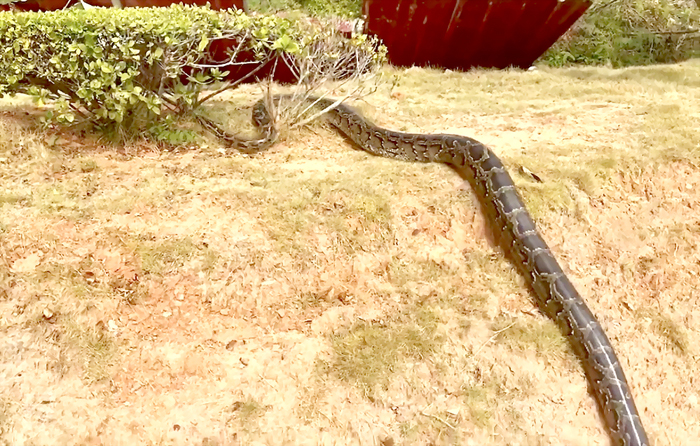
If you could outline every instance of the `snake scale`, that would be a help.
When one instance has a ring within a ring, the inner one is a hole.
[[[609,340],[600,324],[565,274],[537,229],[520,196],[511,177],[498,157],[485,145],[469,137],[444,134],[417,134],[392,131],[374,125],[348,106],[328,98],[309,98],[325,109],[328,122],[362,149],[373,155],[417,162],[434,162],[447,164],[459,171],[467,171],[482,203],[482,208],[493,225],[501,245],[526,278],[537,296],[541,309],[556,322],[569,338],[574,350],[578,354],[614,444],[628,446],[650,446],[620,363]],[[248,140],[226,133],[207,118],[199,117],[201,125],[241,151],[251,153],[266,149],[277,140],[277,131],[263,99],[253,107],[253,123],[261,133],[261,138]],[[278,101],[281,96],[276,96],[272,102]]]

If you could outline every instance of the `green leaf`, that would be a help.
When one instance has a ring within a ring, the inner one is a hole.
[[[203,51],[207,46],[209,42],[209,41],[206,35],[204,35],[198,46],[198,51]]]
[[[290,53],[294,54],[299,52],[300,48],[298,44],[291,39],[288,35],[284,35],[275,41],[272,46],[273,49],[278,49]]]
[[[252,33],[254,37],[258,39],[263,40],[267,38],[269,34],[269,30],[267,28],[263,27],[256,30]]]

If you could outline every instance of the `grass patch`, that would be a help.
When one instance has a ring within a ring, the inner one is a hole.
[[[204,271],[209,271],[216,266],[218,259],[218,254],[210,248],[200,243],[195,243],[191,237],[158,239],[154,236],[143,235],[135,243],[135,252],[140,259],[142,271],[148,274],[161,275],[174,272],[192,263]]]
[[[449,268],[435,261],[427,259],[416,259],[393,257],[389,264],[389,276],[392,283],[399,288],[405,288],[410,285],[414,285],[417,282],[422,282],[433,283],[444,276],[444,275]]]
[[[360,16],[362,3],[361,0],[247,0],[246,7],[253,11],[268,13],[283,11],[288,15],[291,11],[300,10],[307,14],[311,14],[320,17],[326,17],[330,16],[337,17],[356,18]]]
[[[85,158],[78,160],[78,163],[80,171],[84,173],[91,172],[92,172],[98,169],[98,165],[96,161],[94,159],[90,158]]]
[[[509,420],[509,424],[516,425],[520,420],[520,414],[516,408],[514,403],[525,398],[531,394],[532,382],[524,375],[518,377],[516,386],[509,387],[504,384],[504,377],[492,374],[484,375],[479,373],[461,386],[461,395],[469,414],[470,421],[476,426],[483,429],[493,429],[498,420]]]
[[[687,332],[674,320],[665,314],[653,312],[645,312],[645,317],[651,319],[651,329],[662,339],[666,341],[666,345],[681,355],[686,355],[690,353],[690,343]]]
[[[546,183],[524,183],[518,184],[518,188],[525,197],[525,203],[528,210],[534,219],[542,218],[552,211],[557,212],[565,211],[570,213],[573,208],[574,202],[565,183],[559,182],[548,182]]]
[[[234,403],[231,409],[236,413],[243,423],[244,422],[252,418],[257,417],[263,414],[266,410],[265,406],[252,399],[248,399],[243,401],[238,401]]]
[[[485,428],[492,426],[494,422],[493,416],[496,405],[494,399],[497,392],[497,386],[493,385],[489,388],[478,385],[471,385],[461,388],[465,404],[469,411],[471,421],[476,425],[480,427]]]
[[[7,204],[13,205],[22,202],[26,201],[26,196],[18,193],[9,192],[9,193],[4,192],[0,192],[0,205]]]
[[[114,340],[101,322],[93,327],[86,327],[79,324],[75,321],[69,319],[63,323],[64,331],[63,344],[81,366],[84,379],[89,382],[97,382],[109,378],[112,373],[112,369],[116,362],[117,346]]]
[[[245,437],[255,435],[259,432],[261,419],[267,412],[268,407],[251,398],[234,402],[228,410],[231,414],[229,418],[229,423],[233,422],[234,426],[236,426],[236,430],[244,434],[244,443]]]
[[[12,426],[11,413],[12,415],[14,411],[12,405],[12,401],[10,398],[0,397],[0,438],[7,433],[9,433]]]
[[[466,271],[475,272],[469,279],[471,283],[471,291],[470,298],[475,302],[469,306],[479,311],[485,306],[489,295],[494,296],[501,296],[510,293],[517,292],[519,288],[519,276],[517,271],[510,263],[493,251],[479,250],[475,250],[462,253],[466,266]]]
[[[320,308],[327,304],[331,300],[328,292],[304,292],[299,295],[297,301],[297,305],[300,310],[303,311]]]
[[[32,195],[32,205],[44,213],[54,215],[58,215],[63,218],[67,218],[73,220],[90,217],[86,204],[81,198],[79,189],[74,185],[58,183],[45,186]]]
[[[402,421],[398,427],[400,433],[402,437],[411,440],[415,440],[420,432],[420,428],[418,424],[414,422],[408,421]]]
[[[344,333],[333,335],[331,339],[335,357],[331,369],[341,379],[357,385],[368,398],[372,398],[378,388],[386,388],[390,379],[402,369],[402,363],[409,359],[421,361],[430,356],[438,349],[443,340],[437,329],[440,319],[433,310],[425,307],[419,307],[413,316],[405,316],[397,320],[385,323],[361,322],[356,324]]]
[[[700,62],[692,60],[685,63],[669,66],[636,67],[623,70],[587,67],[560,70],[547,68],[525,73],[516,70],[480,71],[447,74],[440,70],[422,70],[420,76],[412,76],[408,70],[395,70],[388,73],[398,76],[395,94],[411,93],[397,105],[389,101],[381,109],[392,109],[393,121],[388,121],[386,113],[365,113],[379,124],[398,129],[406,122],[420,123],[404,130],[444,132],[444,121],[447,106],[453,124],[466,126],[458,132],[471,136],[491,146],[509,167],[534,217],[541,218],[563,211],[571,212],[575,202],[570,189],[575,188],[595,197],[617,172],[636,166],[682,160],[696,163],[700,161],[700,72]],[[515,172],[523,165],[544,179],[542,184]],[[434,85],[446,83],[452,86],[448,91],[434,89]],[[530,125],[519,125],[525,115]],[[519,138],[513,142],[509,135]]]
[[[514,349],[519,350],[533,350],[539,353],[545,354],[558,353],[564,354],[568,351],[569,345],[566,339],[562,334],[558,327],[552,322],[548,320],[532,319],[525,320],[508,318],[500,318],[493,322],[491,329],[495,332],[499,332],[496,342],[505,344]]]
[[[294,178],[268,177],[265,181],[265,194],[271,197],[264,200],[262,215],[262,223],[280,251],[304,258],[308,257],[308,251],[314,249],[314,242],[309,239],[312,232],[323,232],[332,236],[334,246],[343,253],[348,255],[373,247],[383,246],[393,235],[391,224],[391,210],[388,198],[384,193],[344,179],[306,179],[302,181]]]
[[[694,108],[675,99],[665,98],[665,100],[643,107],[640,113],[643,119],[638,128],[642,151],[638,154],[643,156],[645,152],[650,152],[660,159],[663,163],[691,159],[697,162],[700,157],[700,116]]]

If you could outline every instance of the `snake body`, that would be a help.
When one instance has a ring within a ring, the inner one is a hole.
[[[626,446],[646,446],[650,445],[620,363],[610,342],[600,324],[565,274],[537,229],[522,200],[511,177],[498,157],[487,146],[469,137],[444,134],[419,134],[398,132],[378,127],[361,116],[350,107],[327,98],[311,98],[322,108],[334,107],[326,112],[327,120],[360,148],[373,155],[417,162],[434,162],[447,164],[458,170],[466,170],[471,175],[472,183],[504,249],[526,278],[537,296],[541,308],[549,317],[553,318],[568,337],[582,363],[591,387],[615,444]],[[259,139],[245,140],[221,131],[216,125],[206,119],[200,119],[202,125],[241,150],[251,152],[262,150],[275,143],[277,132],[263,100],[254,105],[253,122],[263,133]]]

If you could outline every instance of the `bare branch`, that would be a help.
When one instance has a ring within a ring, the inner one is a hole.
[[[253,76],[269,63],[272,59],[268,58],[259,63],[258,67],[252,70],[244,76],[240,78],[233,82],[227,84],[225,87],[215,91],[206,96],[202,99],[198,101],[197,105],[201,104],[215,96],[220,94],[225,91],[233,89],[237,87],[237,86]]]

